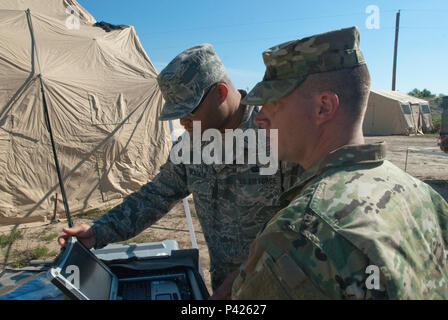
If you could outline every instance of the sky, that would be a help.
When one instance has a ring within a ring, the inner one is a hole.
[[[357,25],[361,34],[361,49],[372,77],[372,89],[392,90],[392,77],[396,14],[400,9],[400,26],[399,30],[396,89],[406,93],[416,88],[420,90],[425,88],[436,94],[448,94],[448,0],[381,0],[377,1],[353,0],[227,0],[223,1],[211,0],[167,0],[163,1],[147,0],[77,0],[98,22],[103,21],[114,24],[133,25],[145,50],[156,68],[159,72],[177,55],[185,49],[201,43],[211,43],[225,66],[229,75],[237,88],[249,90],[262,79],[265,69],[262,58],[262,52],[274,45],[324,32]]]

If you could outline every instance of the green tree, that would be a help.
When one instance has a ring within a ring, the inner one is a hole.
[[[409,94],[409,95],[417,97],[421,95],[421,91],[416,88],[415,88],[407,94]]]
[[[418,98],[422,98],[431,99],[436,97],[436,95],[432,93],[431,92],[430,90],[426,89],[426,88],[421,91],[419,89],[415,88],[410,92],[407,94],[414,96]]]

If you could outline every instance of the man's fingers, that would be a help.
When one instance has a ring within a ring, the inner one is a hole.
[[[79,238],[88,238],[92,236],[93,236],[93,234],[91,230],[89,225],[84,224],[80,224],[70,228],[65,227],[61,230],[65,233],[58,237],[58,241],[59,245],[64,246],[65,243],[67,239],[71,236],[75,236]]]
[[[71,228],[63,228],[63,232],[69,235],[76,235],[81,232],[84,232],[85,230],[82,225],[78,225]]]
[[[62,235],[58,237],[58,242],[60,246],[64,246],[65,243],[67,238],[69,237],[66,235]]]
[[[89,237],[93,236],[93,234],[89,225],[85,224],[79,224],[81,225],[77,225],[71,228],[63,228],[64,233],[68,234],[66,235],[81,237]]]

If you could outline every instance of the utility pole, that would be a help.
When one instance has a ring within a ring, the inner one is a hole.
[[[398,38],[399,30],[400,14],[400,10],[399,10],[396,15],[396,19],[395,38],[394,53],[393,66],[392,87],[392,91],[395,91],[396,83],[396,74],[397,58]]]

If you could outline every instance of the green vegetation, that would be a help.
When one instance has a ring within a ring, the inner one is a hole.
[[[59,252],[55,250],[51,251],[46,247],[45,246],[41,246],[39,247],[38,247],[33,250],[33,258],[32,260],[45,258],[58,255],[59,253]]]
[[[10,234],[8,235],[0,235],[0,248],[4,248],[11,245],[13,242],[23,237],[23,235],[21,231],[19,230],[12,230]]]
[[[433,120],[433,124],[434,128],[433,132],[437,134],[440,132],[441,124],[441,115],[436,115],[438,116],[434,116],[432,120]]]
[[[33,255],[35,258],[33,259],[40,259],[40,258],[48,256],[49,252],[49,249],[46,247],[41,246],[43,247],[38,247],[33,250]]]
[[[433,117],[433,119],[441,115],[442,111],[442,98],[446,95],[444,94],[439,94],[438,96],[427,89],[420,90],[416,88],[411,91],[408,94],[416,97],[422,99],[427,100],[431,109],[431,113]],[[433,132],[437,132],[439,131],[435,131]]]
[[[439,135],[439,133],[433,133],[435,132],[431,133],[425,132],[424,135],[415,135],[415,137],[419,138],[419,137],[423,138],[434,137],[438,137]]]
[[[22,251],[14,251],[12,258],[12,264],[15,268],[19,268],[27,265],[33,260],[46,259],[44,258],[55,257],[60,252],[56,251],[50,251],[47,247],[41,246],[33,249],[29,249]]]
[[[45,241],[51,241],[57,238],[58,236],[58,234],[56,233],[51,233],[47,234],[44,234],[40,236],[41,239]]]
[[[436,95],[426,88],[422,90],[416,88],[411,91],[407,93],[410,95],[428,101],[431,111],[433,123],[434,128],[431,133],[435,135],[439,134],[441,126],[441,115],[443,111],[442,104],[442,100],[445,95],[443,94]]]
[[[436,97],[437,96],[427,89],[420,90],[416,88],[415,88],[410,92],[407,94],[414,96],[418,98],[427,99],[432,99]]]

